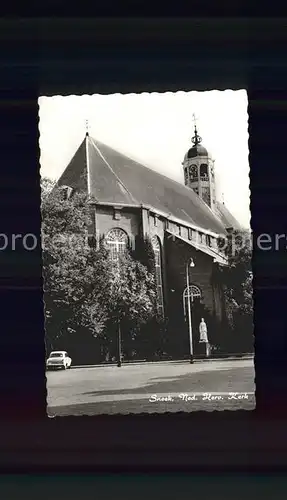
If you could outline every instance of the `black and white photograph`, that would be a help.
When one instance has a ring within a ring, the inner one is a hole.
[[[43,278],[44,294],[47,395],[47,414],[51,416],[253,410],[255,405],[252,267],[252,235],[250,225],[249,161],[248,140],[248,101],[246,89],[155,93],[39,97],[39,112]]]

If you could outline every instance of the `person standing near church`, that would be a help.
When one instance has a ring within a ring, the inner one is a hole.
[[[207,326],[204,320],[204,318],[202,318],[200,323],[199,328],[200,337],[199,342],[205,345],[205,356],[208,357],[209,357],[210,353],[210,345],[208,339],[207,330]]]

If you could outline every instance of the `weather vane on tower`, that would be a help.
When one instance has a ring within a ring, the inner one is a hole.
[[[194,130],[194,136],[192,137],[192,141],[194,145],[195,145],[199,144],[202,140],[200,136],[198,135],[197,131],[196,122],[197,124],[197,119],[194,113],[193,114]]]

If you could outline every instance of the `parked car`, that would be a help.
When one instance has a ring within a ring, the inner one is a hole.
[[[71,368],[71,365],[72,361],[67,352],[65,351],[53,351],[48,358],[46,364],[47,370],[52,369],[57,369],[59,368],[64,369]]]

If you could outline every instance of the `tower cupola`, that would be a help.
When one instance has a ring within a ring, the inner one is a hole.
[[[185,185],[189,187],[212,209],[215,207],[215,188],[214,167],[214,163],[207,150],[202,144],[202,139],[198,134],[195,115],[193,115],[194,127],[194,135],[191,140],[193,145],[187,152],[184,157],[183,165],[184,173],[184,179]]]

